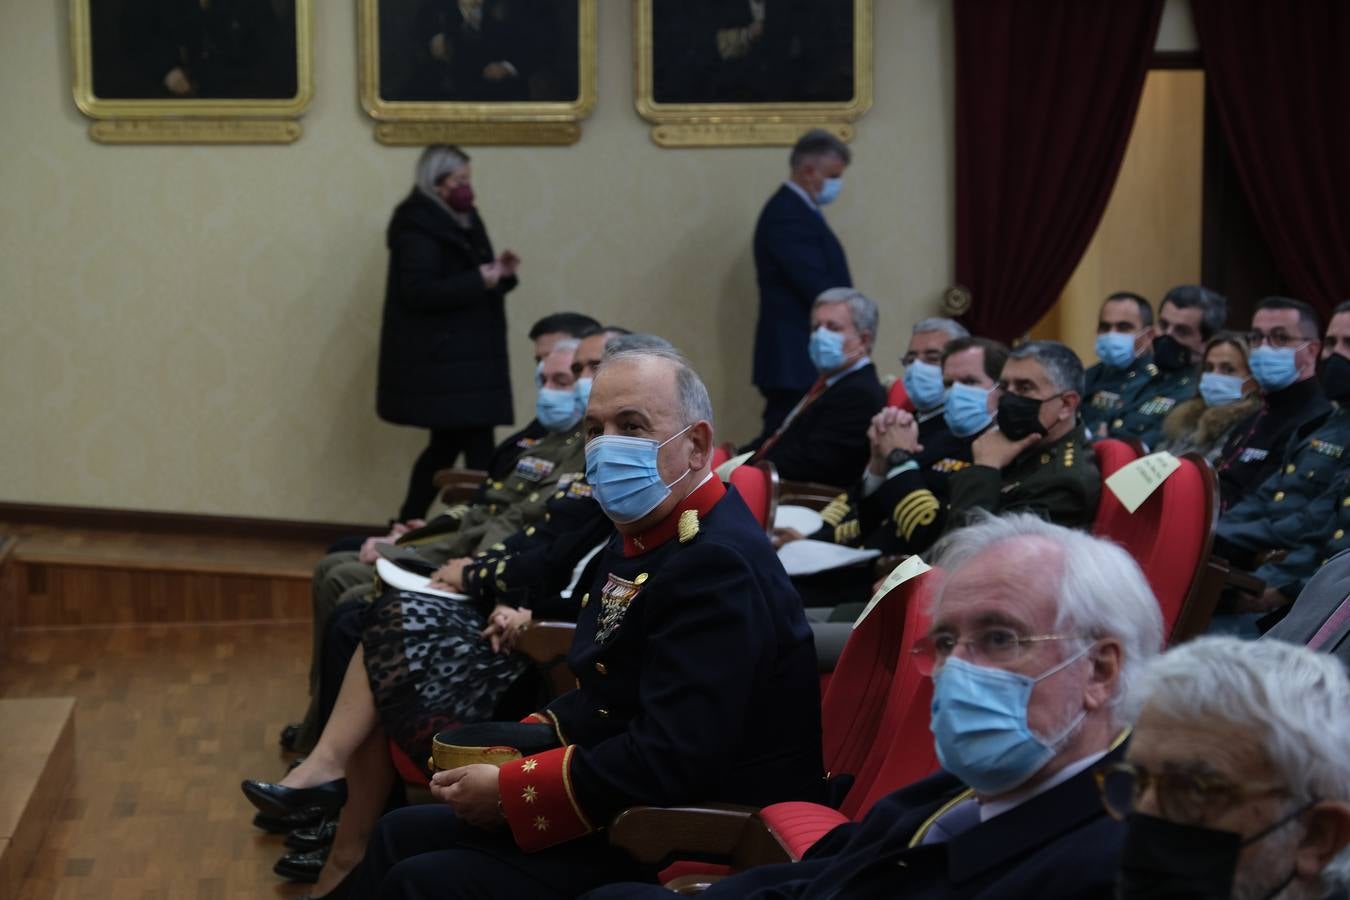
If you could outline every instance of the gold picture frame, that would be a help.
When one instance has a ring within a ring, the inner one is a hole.
[[[503,88],[440,75],[450,71],[455,51],[452,45],[442,58],[417,57],[434,39],[445,39],[436,22],[410,44],[411,52],[389,55],[390,61],[398,61],[406,71],[400,85],[382,83],[391,67],[382,65],[382,51],[394,36],[381,34],[382,7],[416,4],[416,0],[359,0],[360,102],[375,123],[375,138],[382,143],[396,145],[423,145],[437,142],[508,145],[573,144],[580,138],[580,122],[594,109],[597,93],[597,0],[573,0],[573,4],[535,4],[534,13],[551,13],[566,24],[550,32],[546,22],[532,22],[535,32],[516,31],[553,54],[553,80],[511,67],[512,77]],[[574,10],[577,36],[574,78],[569,42],[556,40],[570,26]],[[510,4],[495,9],[492,0],[485,0],[480,17],[491,17]],[[445,4],[445,15],[463,16],[455,3]],[[490,99],[490,94],[520,91],[506,99]]]
[[[659,99],[658,68],[686,78],[703,70],[697,54],[692,55],[696,62],[658,65],[655,60],[658,40],[677,41],[677,36],[662,37],[654,33],[659,24],[655,4],[671,4],[672,15],[663,17],[661,25],[677,21],[682,28],[697,20],[696,6],[678,5],[684,0],[634,0],[636,109],[642,118],[653,124],[652,140],[661,146],[791,145],[807,129],[822,126],[848,141],[854,136],[854,123],[871,107],[873,96],[872,63],[873,48],[872,0],[836,0],[837,9],[851,12],[852,36],[851,58],[852,94],[821,101],[790,99],[766,99],[758,102],[736,97],[728,101],[709,95],[707,102],[693,99],[665,100]],[[697,34],[698,42],[688,42],[708,56],[715,46],[717,53],[736,54],[738,44],[747,48],[751,40],[748,28],[704,28]],[[726,5],[734,11],[758,9],[760,36],[767,33],[773,12],[771,0],[767,3]],[[826,8],[823,0],[808,10],[818,15]],[[750,94],[756,90],[751,82],[737,82]],[[762,84],[782,83],[765,79]]]
[[[145,0],[70,0],[70,29],[74,74],[72,88],[77,109],[92,120],[90,135],[103,143],[291,143],[301,136],[300,118],[313,97],[312,30],[312,0],[264,0],[237,8],[257,17],[245,23],[258,38],[243,46],[255,56],[232,57],[233,68],[196,66],[195,39],[204,48],[211,37],[211,27],[177,17],[170,26],[155,18],[164,7],[153,6]],[[168,84],[173,71],[180,71],[185,97],[174,96]],[[133,26],[153,26],[153,35],[142,42],[134,41]],[[169,66],[162,84],[145,72]],[[253,96],[231,96],[231,88],[242,83]],[[178,57],[164,63],[166,49]],[[187,42],[175,47],[172,42],[181,37]],[[189,34],[191,28],[199,28],[202,34]]]

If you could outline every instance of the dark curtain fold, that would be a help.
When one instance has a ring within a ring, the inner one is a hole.
[[[1196,27],[1210,92],[1245,194],[1277,266],[1295,296],[1312,304],[1326,317],[1339,301],[1350,298],[1350,4],[1343,0],[1299,0],[1287,3],[1264,0],[1192,0]]]
[[[1164,0],[955,0],[956,85],[956,279],[971,292],[973,303],[962,319],[977,334],[1006,341],[1019,337],[1044,315],[1055,302],[1081,258],[1108,202],[1129,138],[1152,53]]]

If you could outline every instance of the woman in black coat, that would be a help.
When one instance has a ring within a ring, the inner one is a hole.
[[[453,465],[461,452],[470,468],[485,468],[493,449],[493,427],[513,423],[503,295],[516,287],[519,259],[509,249],[497,257],[474,205],[469,156],[455,146],[435,145],[426,148],[418,162],[416,187],[396,209],[386,232],[390,255],[382,323],[376,412],[388,422],[430,429],[431,440],[415,463],[399,516],[402,521],[423,516],[435,494],[432,478],[437,470]]]

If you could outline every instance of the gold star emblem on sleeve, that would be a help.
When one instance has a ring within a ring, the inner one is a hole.
[[[690,543],[699,532],[699,519],[697,510],[687,509],[681,513],[678,523],[678,539],[681,544]]]
[[[537,800],[538,792],[533,785],[527,785],[522,792],[522,798],[525,803],[532,804]]]
[[[527,759],[522,763],[521,770],[524,772],[532,772],[538,767],[538,761],[534,759]]]
[[[535,829],[541,832],[547,831],[550,826],[549,820],[546,817],[542,816],[536,816],[533,823]]]

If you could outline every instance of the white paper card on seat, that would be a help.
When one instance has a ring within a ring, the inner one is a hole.
[[[880,551],[873,549],[868,550],[851,548],[821,541],[803,539],[784,544],[778,551],[778,556],[788,574],[793,577],[809,575],[853,565],[880,556]]]
[[[468,595],[429,588],[430,578],[413,573],[401,568],[388,559],[381,558],[376,561],[377,574],[384,585],[391,588],[442,597],[455,600],[469,600]]]
[[[720,465],[715,469],[715,473],[719,479],[724,482],[728,482],[733,471],[754,456],[754,452],[751,451],[732,457]]]
[[[819,512],[808,507],[798,505],[788,504],[778,506],[773,525],[775,529],[786,528],[791,528],[804,536],[812,534],[819,530],[823,524],[823,520]]]
[[[1163,482],[1181,466],[1181,461],[1168,451],[1159,451],[1135,460],[1125,465],[1106,479],[1106,485],[1129,512],[1134,513],[1161,486]]]
[[[911,555],[894,568],[883,581],[853,625],[855,630],[876,607],[880,601],[899,585],[930,570],[931,566],[927,564],[917,555]]]

